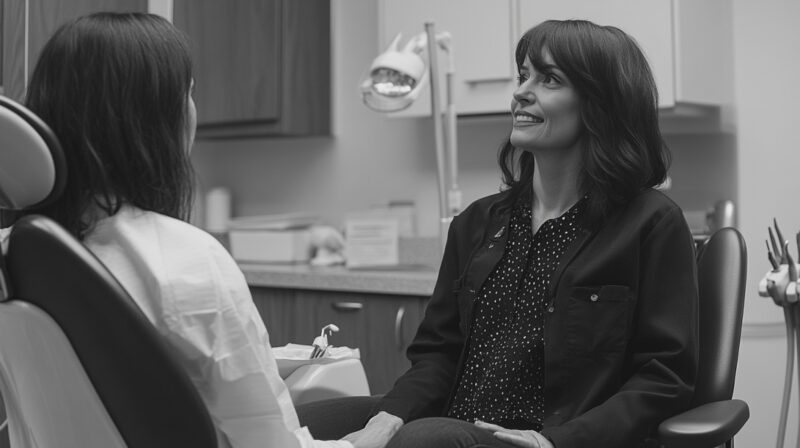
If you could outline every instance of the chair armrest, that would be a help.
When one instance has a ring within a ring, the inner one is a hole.
[[[660,443],[666,447],[697,448],[706,448],[719,446],[731,439],[742,427],[749,417],[749,408],[745,402],[737,399],[719,401],[705,404],[689,410],[663,421],[659,426],[658,430]]]

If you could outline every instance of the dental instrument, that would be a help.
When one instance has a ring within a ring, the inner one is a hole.
[[[319,358],[324,357],[329,347],[328,337],[334,333],[339,331],[339,327],[333,324],[329,324],[324,327],[321,330],[320,336],[316,337],[313,342],[313,349],[310,358],[311,359]]]
[[[789,241],[785,240],[775,218],[773,219],[774,233],[772,228],[768,228],[769,239],[766,243],[767,247],[768,259],[772,268],[759,283],[759,296],[764,297],[771,297],[775,304],[783,308],[787,335],[787,347],[784,385],[776,444],[776,448],[782,448],[784,444],[789,407],[791,396],[794,363],[796,350],[800,351],[800,307],[797,306],[798,298],[798,266],[789,251]],[[800,256],[800,231],[796,236],[799,258]],[[800,370],[800,355],[797,356],[798,370]],[[800,448],[800,433],[796,445]]]

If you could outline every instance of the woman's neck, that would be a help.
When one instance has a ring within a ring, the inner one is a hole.
[[[559,154],[554,157],[544,154],[536,154],[534,172],[532,182],[532,194],[533,230],[535,234],[539,226],[549,219],[557,218],[572,207],[581,197],[583,193],[580,187],[580,177],[581,165],[580,160],[577,156],[569,157],[563,157]]]

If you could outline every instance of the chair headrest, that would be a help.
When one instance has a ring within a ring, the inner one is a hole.
[[[54,133],[40,118],[23,106],[4,96],[0,96],[0,172],[0,209],[19,210],[42,205],[58,197],[63,190],[66,178],[66,165],[61,147]]]

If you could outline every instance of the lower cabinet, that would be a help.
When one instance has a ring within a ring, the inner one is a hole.
[[[347,346],[359,349],[372,394],[383,394],[389,390],[398,376],[402,374],[410,365],[405,356],[405,351],[422,319],[427,297],[383,294],[332,291],[300,290],[258,287],[251,288],[254,301],[269,331],[271,345],[278,346],[293,343],[310,345],[323,326],[332,323],[339,327],[340,331],[329,338],[329,342],[336,346]]]

